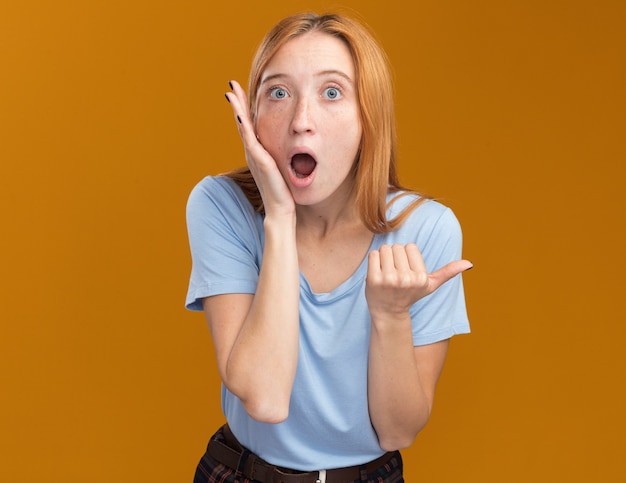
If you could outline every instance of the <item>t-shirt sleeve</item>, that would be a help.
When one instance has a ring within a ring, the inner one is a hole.
[[[462,276],[459,274],[441,286],[433,293],[414,304],[411,309],[414,345],[425,345],[446,339],[458,334],[469,333],[470,329],[466,308]],[[432,222],[426,239],[418,242],[427,270],[430,273],[442,267],[448,263],[462,258],[462,233],[460,225],[455,215],[449,208],[445,208]]]
[[[188,310],[202,311],[202,298],[214,295],[230,293],[255,293],[259,271],[261,243],[261,236],[255,222],[255,215],[252,208],[238,188],[226,180],[208,177],[195,186],[188,199],[186,210],[187,229],[192,261],[192,267],[185,305]]]

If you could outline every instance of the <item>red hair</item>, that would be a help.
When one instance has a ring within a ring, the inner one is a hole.
[[[386,200],[388,193],[404,191],[398,180],[396,166],[397,147],[393,92],[393,83],[386,54],[372,35],[363,25],[347,17],[334,14],[321,15],[305,13],[288,17],[279,22],[266,36],[259,47],[253,60],[248,87],[250,113],[255,121],[258,90],[262,75],[268,63],[281,46],[291,39],[308,32],[323,32],[341,39],[348,47],[354,63],[356,75],[355,83],[363,132],[359,151],[355,165],[355,200],[362,220],[368,229],[375,233],[385,233],[395,230],[424,198],[420,197],[393,219],[387,219],[386,212],[389,205]],[[237,182],[257,211],[263,212],[263,203],[255,182],[248,168],[240,168],[225,174]]]

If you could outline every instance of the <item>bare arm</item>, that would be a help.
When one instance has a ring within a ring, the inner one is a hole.
[[[427,422],[431,412],[436,385],[444,364],[448,345],[448,340],[425,346],[413,347],[411,323],[409,308],[413,303],[431,293],[452,277],[471,267],[471,263],[463,260],[456,261],[431,274],[427,273],[417,246],[410,244],[405,247],[400,245],[386,246],[370,253],[366,291],[366,296],[372,319],[368,375],[368,399],[372,423],[377,433],[381,447],[387,451],[408,447]]]
[[[205,298],[202,304],[214,341],[220,375],[227,388],[238,397],[252,418],[263,422],[278,423],[287,417],[290,397],[297,364],[299,329],[299,273],[295,233],[295,206],[293,199],[272,158],[257,140],[247,109],[246,95],[238,84],[233,81],[233,92],[228,93],[227,97],[232,106],[244,147],[247,161],[263,198],[266,215],[264,220],[265,240],[262,265],[255,294],[227,294]]]
[[[252,418],[265,422],[274,423],[284,420],[287,416],[291,391],[297,363],[299,329],[298,322],[299,278],[297,266],[297,258],[291,246],[296,244],[287,238],[288,228],[267,226],[262,268],[255,294],[231,294],[214,296],[204,299],[204,310],[211,332],[215,347],[220,375],[227,388],[241,399],[242,403]]]

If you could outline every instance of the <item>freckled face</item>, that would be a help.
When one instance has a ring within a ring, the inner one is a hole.
[[[346,199],[354,183],[352,170],[359,146],[362,132],[355,86],[355,68],[348,48],[342,40],[325,33],[315,32],[301,35],[289,41],[279,49],[268,64],[263,74],[258,92],[256,126],[260,141],[275,160],[294,197],[295,202],[300,205],[313,205],[327,201]]]

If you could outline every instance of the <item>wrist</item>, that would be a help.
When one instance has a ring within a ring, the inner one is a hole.
[[[379,331],[402,331],[411,330],[412,327],[410,314],[408,310],[403,311],[385,312],[370,312],[372,329],[373,328]]]
[[[265,217],[264,222],[265,241],[266,249],[270,246],[286,255],[286,253],[296,249],[296,223],[295,214],[292,216],[284,214],[279,216],[275,215]]]
[[[265,231],[272,231],[295,230],[296,222],[296,216],[295,211],[291,212],[277,213],[270,214],[266,213],[263,222]]]

